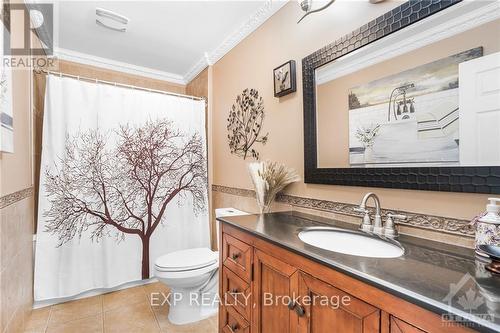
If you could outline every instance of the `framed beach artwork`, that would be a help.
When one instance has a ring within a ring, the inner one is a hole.
[[[2,65],[0,65],[0,151],[10,153],[14,152],[14,134],[13,121],[12,98],[12,75],[11,68],[2,61]],[[8,44],[9,32],[3,24],[0,24],[2,30],[0,33],[1,56],[5,57],[4,47]],[[7,42],[3,43],[5,39]]]
[[[349,118],[349,164],[354,167],[403,166],[430,166],[459,165],[459,63],[482,56],[483,52],[482,46],[463,52],[352,88],[348,96]]]

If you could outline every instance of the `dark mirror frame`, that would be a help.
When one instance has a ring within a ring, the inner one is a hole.
[[[304,183],[372,187],[457,192],[483,193],[500,194],[500,166],[482,167],[410,167],[368,168],[318,168],[317,163],[316,95],[315,82],[315,69],[347,54],[408,26],[462,1],[463,0],[410,0],[355,30],[349,34],[309,55],[302,60],[304,129]]]

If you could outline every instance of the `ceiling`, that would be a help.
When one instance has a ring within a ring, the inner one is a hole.
[[[186,83],[200,72],[209,63],[215,62],[226,52],[278,10],[286,2],[254,1],[61,1],[56,4],[55,14],[57,18],[55,28],[56,35],[54,39],[57,55],[63,58],[80,58],[113,65],[138,69],[179,83]],[[96,7],[111,10],[130,19],[126,32],[112,31],[97,25],[95,11]]]

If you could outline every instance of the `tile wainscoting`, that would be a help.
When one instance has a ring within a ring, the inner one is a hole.
[[[33,264],[33,221],[34,215],[33,188],[31,187],[0,197],[0,226],[1,248],[0,277],[0,333],[19,332],[23,330],[24,323],[32,308]]]
[[[409,218],[405,221],[398,221],[399,228],[400,232],[409,235],[467,247],[473,247],[474,237],[474,228],[470,225],[470,221],[446,217],[422,214],[418,213],[396,210],[382,209],[382,215],[384,216],[388,213],[404,214]],[[315,199],[286,194],[279,194],[273,207],[273,211],[279,211],[288,210],[301,212],[339,220],[351,223],[361,223],[362,214],[353,210],[357,205],[346,203]],[[232,207],[250,212],[257,212],[258,210],[255,200],[255,192],[252,190],[216,185],[212,185],[213,199],[214,208],[225,207]]]

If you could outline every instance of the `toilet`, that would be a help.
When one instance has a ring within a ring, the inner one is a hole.
[[[216,314],[218,310],[218,278],[219,256],[218,251],[213,251],[209,248],[193,248],[171,252],[161,256],[156,259],[154,269],[156,278],[170,288],[169,304],[170,303],[168,318],[170,322],[176,325],[182,325],[192,323],[212,316]],[[242,215],[248,215],[248,213],[232,208],[220,208],[215,210],[216,218],[220,217]],[[216,223],[218,244],[220,249],[219,236],[219,222]]]

